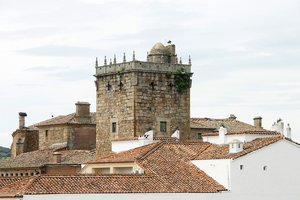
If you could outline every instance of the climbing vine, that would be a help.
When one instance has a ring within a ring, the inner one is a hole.
[[[177,88],[178,93],[182,94],[185,91],[191,86],[191,81],[192,73],[189,73],[184,70],[184,68],[178,68],[176,71],[174,79],[175,84]]]

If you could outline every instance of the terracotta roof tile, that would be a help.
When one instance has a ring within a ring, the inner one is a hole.
[[[54,151],[50,149],[45,149],[47,150],[39,150],[21,154],[16,157],[13,159],[2,162],[1,160],[0,165],[0,169],[3,168],[11,168],[32,167],[39,167],[46,164],[51,164],[52,162],[53,155]],[[82,150],[64,150],[59,152],[63,153],[62,154],[61,164],[79,164],[86,163],[86,162],[95,158],[95,153],[94,151]]]

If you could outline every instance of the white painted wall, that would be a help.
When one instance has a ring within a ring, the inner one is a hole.
[[[119,152],[128,150],[136,148],[141,146],[140,142],[138,141],[140,140],[127,140],[125,141],[112,141],[112,151],[117,153]]]
[[[227,144],[231,142],[236,139],[243,142],[248,142],[253,140],[257,138],[264,138],[272,136],[272,135],[254,134],[237,134],[233,135],[225,135],[225,143]],[[215,144],[220,144],[220,141],[219,136],[203,136],[203,141],[208,142]]]
[[[253,196],[245,199],[267,199],[274,200],[272,199],[300,200],[300,147],[286,140],[282,140],[280,141],[235,160],[233,159],[231,173],[232,174],[231,183],[232,193],[236,196]],[[265,165],[267,167],[266,171],[262,170]],[[240,170],[240,165],[243,165],[243,170]]]
[[[229,159],[219,159],[217,160],[193,160],[192,163],[202,170],[211,177],[225,187],[225,188],[230,189],[230,166],[231,160]]]

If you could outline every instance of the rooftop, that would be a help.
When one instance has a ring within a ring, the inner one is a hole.
[[[272,131],[267,130],[260,127],[257,127],[240,121],[235,118],[230,117],[228,118],[219,119],[209,118],[191,118],[190,127],[196,129],[205,129],[210,132],[208,132],[201,134],[204,136],[214,136],[218,135],[218,131],[222,124],[227,130],[229,132],[227,133],[228,135],[233,134],[255,134],[274,135],[278,135],[279,133]]]

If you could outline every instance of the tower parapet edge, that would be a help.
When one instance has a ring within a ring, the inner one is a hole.
[[[108,65],[105,65],[96,67],[96,72],[95,76],[101,76],[119,73],[124,72],[142,71],[143,72],[154,72],[159,73],[157,72],[166,73],[175,73],[180,69],[184,69],[186,73],[191,73],[191,65],[187,64],[183,64],[163,63],[157,63],[141,61],[129,61],[131,62],[120,63]]]

